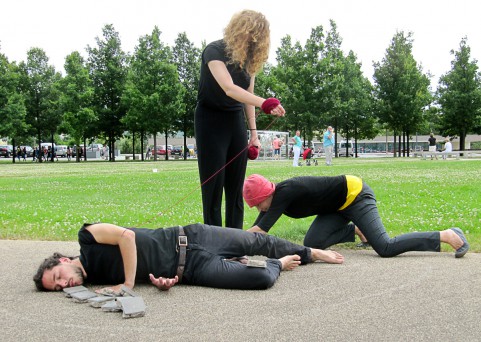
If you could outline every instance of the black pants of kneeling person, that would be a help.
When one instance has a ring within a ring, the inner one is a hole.
[[[382,257],[392,257],[410,251],[440,251],[440,234],[438,231],[430,232],[417,232],[404,234],[391,238],[388,235],[380,217],[376,204],[375,196],[372,190],[367,184],[363,183],[363,188],[361,192],[351,204],[347,208],[332,214],[317,216],[311,225],[304,239],[304,245],[315,248],[325,249],[335,244],[355,241],[354,225],[356,225],[367,239],[374,250]]]
[[[301,264],[305,264],[311,261],[311,249],[273,236],[257,233],[253,233],[237,229],[216,227],[200,224],[195,224],[183,227],[188,240],[186,267],[183,276],[182,283],[186,284],[229,289],[266,289],[274,285],[282,269],[281,263],[278,259],[287,255],[298,254],[301,258]],[[225,260],[234,257],[240,257],[246,255],[262,255],[273,259],[267,259],[267,268],[248,267],[240,262]]]

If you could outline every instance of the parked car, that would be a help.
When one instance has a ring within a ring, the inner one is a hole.
[[[23,150],[25,146],[26,156],[27,157],[33,157],[34,149],[30,146],[26,146],[26,145],[24,146],[20,146],[20,147],[23,152]]]
[[[72,157],[76,157],[77,153],[77,147],[75,144],[72,148]],[[85,151],[85,149],[84,145],[80,145],[79,148],[83,151]],[[82,158],[83,157],[83,153],[81,153]]]
[[[187,144],[187,148],[189,149],[189,154],[192,158],[193,157],[195,156],[197,151],[196,152],[196,148],[194,144]]]
[[[103,148],[103,144],[95,143],[91,144],[90,144],[87,149],[89,151],[101,151]]]
[[[56,149],[56,153],[57,157],[66,157],[67,153],[67,145],[57,145],[55,151]]]
[[[40,144],[42,149],[45,149],[43,148],[47,147],[47,149],[52,147],[52,143],[50,142],[43,142]],[[57,144],[53,143],[53,147],[55,150],[56,145]]]
[[[154,150],[153,153],[154,155],[154,151],[157,155],[166,155],[167,152],[170,155],[172,151],[172,145],[167,145],[167,147],[166,149],[166,145],[158,145],[160,146],[156,146],[155,152]]]
[[[172,155],[176,155],[180,156],[183,155],[183,146],[181,145],[176,145],[172,147],[171,155],[172,153]]]
[[[0,145],[0,156],[2,156],[6,158],[9,158],[13,153],[13,146],[11,145]]]
[[[353,156],[353,143],[351,142],[341,141],[338,146],[338,153],[339,157],[345,157],[346,155],[346,147],[348,156],[354,157]]]

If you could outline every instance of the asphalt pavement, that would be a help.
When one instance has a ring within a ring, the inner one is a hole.
[[[103,312],[86,304],[77,304],[60,293],[36,292],[32,277],[41,261],[55,251],[67,254],[78,255],[78,243],[68,242],[0,240],[1,276],[0,341],[145,341],[434,341],[481,341],[481,254],[469,253],[463,258],[455,259],[453,253],[409,253],[389,259],[380,258],[371,250],[345,250],[335,248],[346,256],[344,265],[334,265],[319,263],[302,266],[292,271],[282,273],[277,283],[271,289],[258,291],[225,290],[183,285],[176,286],[169,291],[163,292],[148,284],[135,286],[135,291],[142,296],[147,307],[145,317],[124,319],[120,313]]]

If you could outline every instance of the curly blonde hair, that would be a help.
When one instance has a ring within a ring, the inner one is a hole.
[[[252,10],[244,10],[235,14],[227,26],[224,30],[224,41],[226,44],[226,51],[229,58],[229,63],[236,64],[243,68],[252,76],[259,72],[268,58],[270,43],[270,34],[269,23],[263,14]]]

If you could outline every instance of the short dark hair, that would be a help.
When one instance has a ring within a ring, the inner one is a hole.
[[[47,258],[42,262],[33,278],[33,280],[35,284],[38,291],[46,291],[48,290],[44,288],[42,281],[43,276],[45,271],[51,269],[56,266],[60,264],[60,258],[68,258],[72,260],[78,257],[76,257],[66,256],[60,253],[56,252],[51,256]]]

